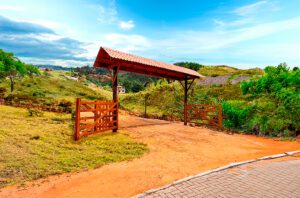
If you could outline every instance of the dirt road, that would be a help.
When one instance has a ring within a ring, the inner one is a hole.
[[[159,187],[175,180],[207,170],[228,164],[232,162],[249,160],[267,155],[282,153],[286,151],[300,150],[300,142],[287,142],[277,141],[270,139],[244,135],[232,135],[204,128],[197,128],[186,126],[181,123],[172,123],[165,121],[158,120],[144,119],[127,115],[120,115],[120,133],[126,133],[133,137],[138,141],[145,143],[149,146],[150,152],[138,159],[112,164],[106,165],[97,169],[77,173],[54,176],[32,183],[25,189],[19,189],[16,187],[9,187],[1,190],[0,197],[65,197],[75,198],[84,197],[129,197],[153,188]]]

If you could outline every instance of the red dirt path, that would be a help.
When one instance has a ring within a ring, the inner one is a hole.
[[[156,188],[178,179],[234,162],[247,160],[269,155],[281,153],[288,151],[300,150],[300,142],[287,142],[277,141],[270,139],[244,135],[231,135],[204,128],[194,128],[189,126],[185,126],[181,123],[172,123],[165,121],[139,118],[127,115],[120,115],[121,133],[127,133],[138,141],[145,143],[149,146],[150,152],[146,154],[142,157],[134,160],[106,165],[100,168],[83,172],[49,177],[45,179],[30,183],[26,189],[19,189],[15,186],[2,189],[0,193],[0,197],[47,197],[51,198],[68,197],[72,198],[87,197],[129,197],[143,192],[149,189]]]

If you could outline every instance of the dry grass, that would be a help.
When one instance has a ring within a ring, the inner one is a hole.
[[[129,160],[144,154],[148,149],[145,144],[137,143],[128,136],[121,133],[106,133],[101,135],[97,135],[74,142],[72,138],[73,130],[69,114],[59,114],[46,112],[40,117],[29,117],[26,109],[17,108],[5,106],[0,106],[0,119],[2,124],[0,126],[0,188],[12,184],[21,184],[27,181],[36,179],[55,174],[99,167],[105,164],[125,160]]]

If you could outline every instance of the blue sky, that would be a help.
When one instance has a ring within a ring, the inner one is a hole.
[[[45,0],[41,1],[31,0],[0,0],[0,48],[12,52],[26,62],[37,64],[54,64],[66,66],[78,66],[86,64],[92,64],[100,46],[104,46],[171,63],[179,61],[192,61],[212,65],[223,64],[235,66],[240,68],[261,67],[268,65],[276,65],[282,62],[286,62],[291,66],[300,66],[300,0],[294,0],[197,0],[106,0]]]

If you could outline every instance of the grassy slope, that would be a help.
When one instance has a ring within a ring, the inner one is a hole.
[[[29,117],[26,109],[4,106],[0,106],[0,118],[1,122],[6,124],[0,126],[0,188],[11,184],[22,183],[26,181],[41,178],[50,175],[79,170],[98,167],[108,163],[131,159],[140,156],[147,151],[147,147],[143,144],[137,143],[127,136],[121,133],[108,133],[101,135],[97,135],[82,139],[78,142],[73,142],[73,132],[72,125],[69,114],[61,114],[45,112],[42,117]]]
[[[246,69],[245,70],[239,69],[233,67],[225,66],[205,66],[201,68],[200,68],[198,72],[205,76],[218,76],[229,75],[229,74],[234,76],[241,75],[251,76],[252,75],[261,75],[263,74],[263,70],[258,68]]]
[[[106,100],[111,98],[111,93],[100,88],[97,90],[92,88],[85,82],[77,82],[73,80],[69,80],[62,76],[68,72],[61,71],[52,71],[48,73],[51,75],[42,75],[38,77],[25,77],[22,79],[16,81],[14,94],[25,98],[22,100],[36,100],[41,102],[39,103],[53,103],[57,102],[61,100],[66,100],[70,101],[74,103],[76,97],[80,97],[86,100]],[[6,96],[9,94],[9,83],[7,79],[6,81],[0,82],[0,87],[5,87],[7,90]]]
[[[175,84],[164,84],[151,87],[144,91],[137,93],[124,94],[120,96],[120,103],[123,108],[141,115],[144,115],[144,109],[145,95],[148,95],[147,106],[147,114],[151,117],[165,118],[176,119],[181,119],[183,110],[183,94],[184,92],[180,84],[176,82]],[[237,100],[242,100],[246,97],[242,96],[242,95],[239,83],[234,85],[219,86],[209,87],[204,87],[194,86],[190,92],[188,100],[190,104],[195,103],[214,104],[218,104],[223,101],[232,99]]]
[[[121,106],[126,109],[134,112],[138,114],[143,115],[144,113],[145,95],[149,95],[149,98],[147,102],[147,114],[152,117],[167,118],[175,119],[182,118],[183,106],[183,90],[180,84],[176,82],[175,84],[165,84],[150,87],[146,90],[138,93],[132,93],[121,95],[120,98]],[[202,103],[217,104],[225,100],[244,100],[245,98],[242,94],[239,83],[234,85],[204,87],[194,86],[190,93],[189,98],[189,103]],[[217,76],[228,75],[230,74],[234,76],[242,75],[246,75],[250,76],[255,75],[259,75],[264,74],[262,70],[257,68],[244,70],[226,66],[205,66],[201,68],[198,72],[206,76]]]

